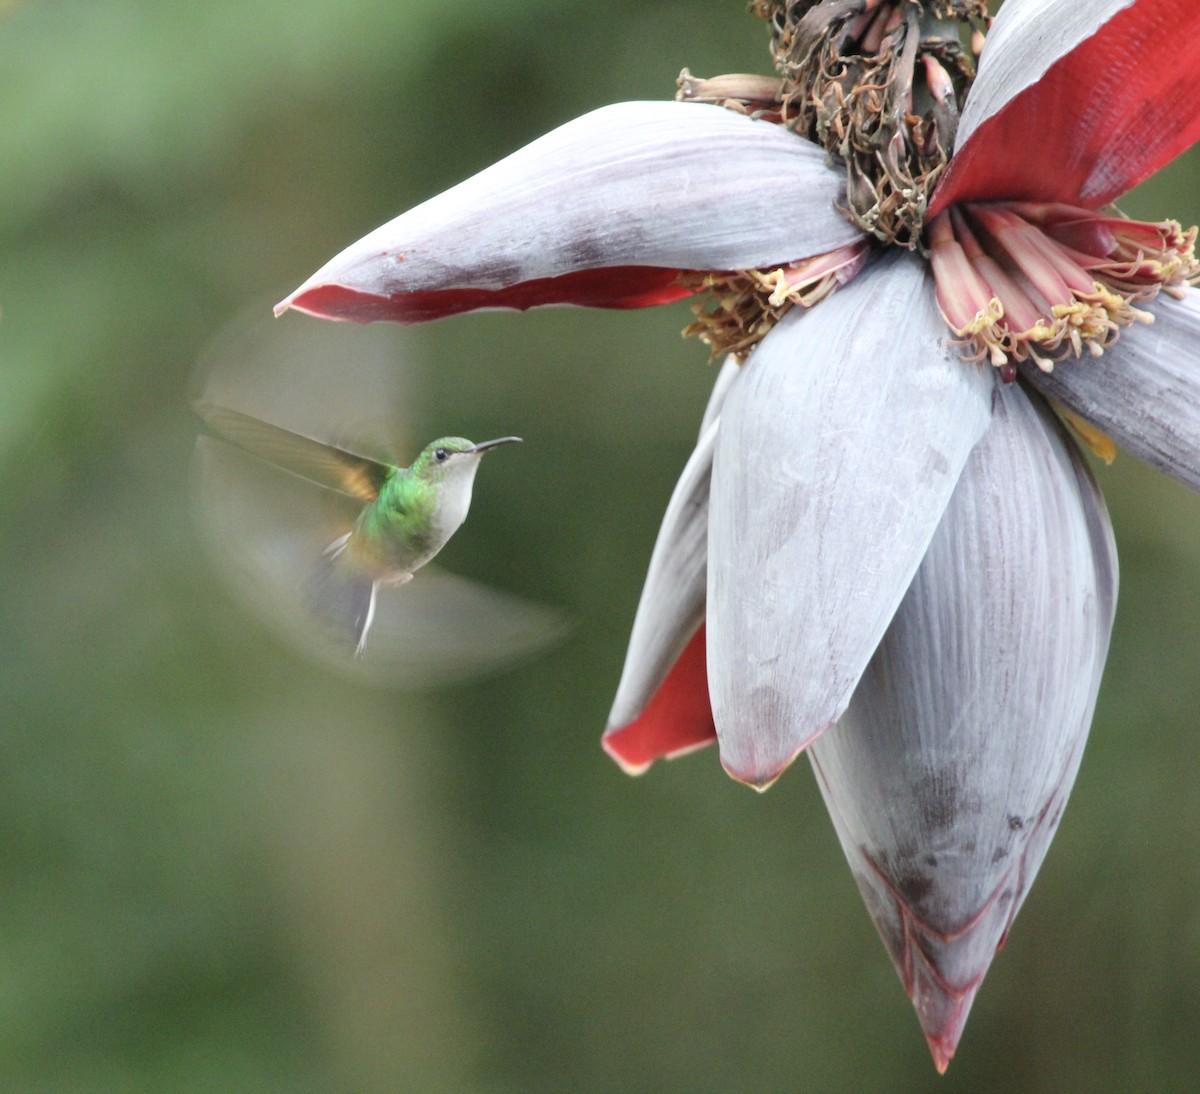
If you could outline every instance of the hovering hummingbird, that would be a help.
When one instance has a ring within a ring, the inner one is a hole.
[[[363,652],[375,612],[379,587],[404,585],[443,548],[467,517],[475,478],[483,454],[495,448],[522,440],[512,435],[476,444],[462,437],[443,437],[428,444],[408,468],[387,464],[305,436],[216,404],[201,401],[194,408],[214,431],[254,455],[303,478],[357,499],[364,504],[351,529],[333,540],[315,562],[309,588],[310,607],[339,636],[353,643],[356,657]]]

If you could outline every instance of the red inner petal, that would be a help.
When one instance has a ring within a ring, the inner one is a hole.
[[[702,623],[640,716],[627,725],[605,734],[602,742],[605,749],[624,769],[637,772],[649,766],[654,760],[680,754],[710,743],[717,738],[709,697],[706,667],[706,647],[705,628]]]
[[[321,285],[300,293],[289,302],[290,308],[322,318],[364,323],[383,320],[416,323],[480,309],[499,308],[522,310],[550,304],[562,304],[621,309],[637,308],[674,302],[691,295],[692,290],[679,283],[680,270],[653,267],[625,266],[580,270],[554,277],[533,279],[500,290],[466,287],[399,293],[389,296],[366,293],[336,284]]]
[[[980,125],[953,158],[931,200],[929,218],[956,201],[1007,199],[1063,201],[1094,209],[1118,197],[1200,140],[1200,3],[1195,0],[1138,0],[1105,23],[1098,32],[1052,66],[1043,77]]]

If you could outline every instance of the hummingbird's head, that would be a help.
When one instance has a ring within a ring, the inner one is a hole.
[[[519,443],[521,439],[516,437],[505,437],[476,444],[462,437],[443,437],[434,441],[423,450],[412,465],[411,472],[424,481],[433,484],[472,483],[481,455],[493,448],[510,443]]]

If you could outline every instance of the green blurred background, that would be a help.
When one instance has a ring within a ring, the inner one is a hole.
[[[947,1078],[937,1080],[910,1007],[863,908],[804,763],[764,797],[730,782],[709,751],[629,780],[597,747],[657,524],[690,446],[713,372],[701,346],[679,339],[687,308],[612,314],[562,311],[469,317],[405,332],[404,388],[414,436],[523,434],[527,445],[486,465],[469,526],[445,553],[448,567],[564,611],[575,629],[553,652],[507,675],[416,697],[316,669],[232,596],[193,522],[187,483],[197,424],[187,407],[194,363],[214,334],[250,304],[264,309],[358,235],[576,114],[616,99],[670,97],[676,72],[766,71],[765,29],[738,0],[578,3],[544,0],[151,3],[146,0],[0,3],[0,1063],[3,1092],[764,1091],[1195,1090],[1200,1026],[1199,735],[1200,501],[1126,456],[1101,473],[1121,546],[1122,590],[1116,633],[1088,755],[1060,833],[1005,951],[993,966]],[[1131,213],[1200,221],[1195,151],[1125,203]]]

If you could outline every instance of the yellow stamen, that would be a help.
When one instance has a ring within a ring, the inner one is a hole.
[[[713,359],[730,353],[741,362],[793,306],[811,307],[831,294],[839,285],[847,283],[863,268],[869,248],[864,240],[799,262],[767,270],[751,269],[683,276],[684,283],[705,296],[691,307],[697,318],[683,332],[684,336],[695,336],[711,347]]]
[[[970,204],[952,209],[936,218],[926,232],[940,309],[971,361],[988,357],[1010,379],[1015,377],[1017,362],[1032,361],[1045,372],[1063,357],[1100,356],[1126,326],[1153,323],[1153,316],[1135,305],[1152,299],[1162,289],[1176,296],[1184,285],[1200,279],[1200,267],[1194,252],[1196,229],[1185,231],[1176,223],[1146,224],[1063,205],[1016,202],[1007,204]]]

